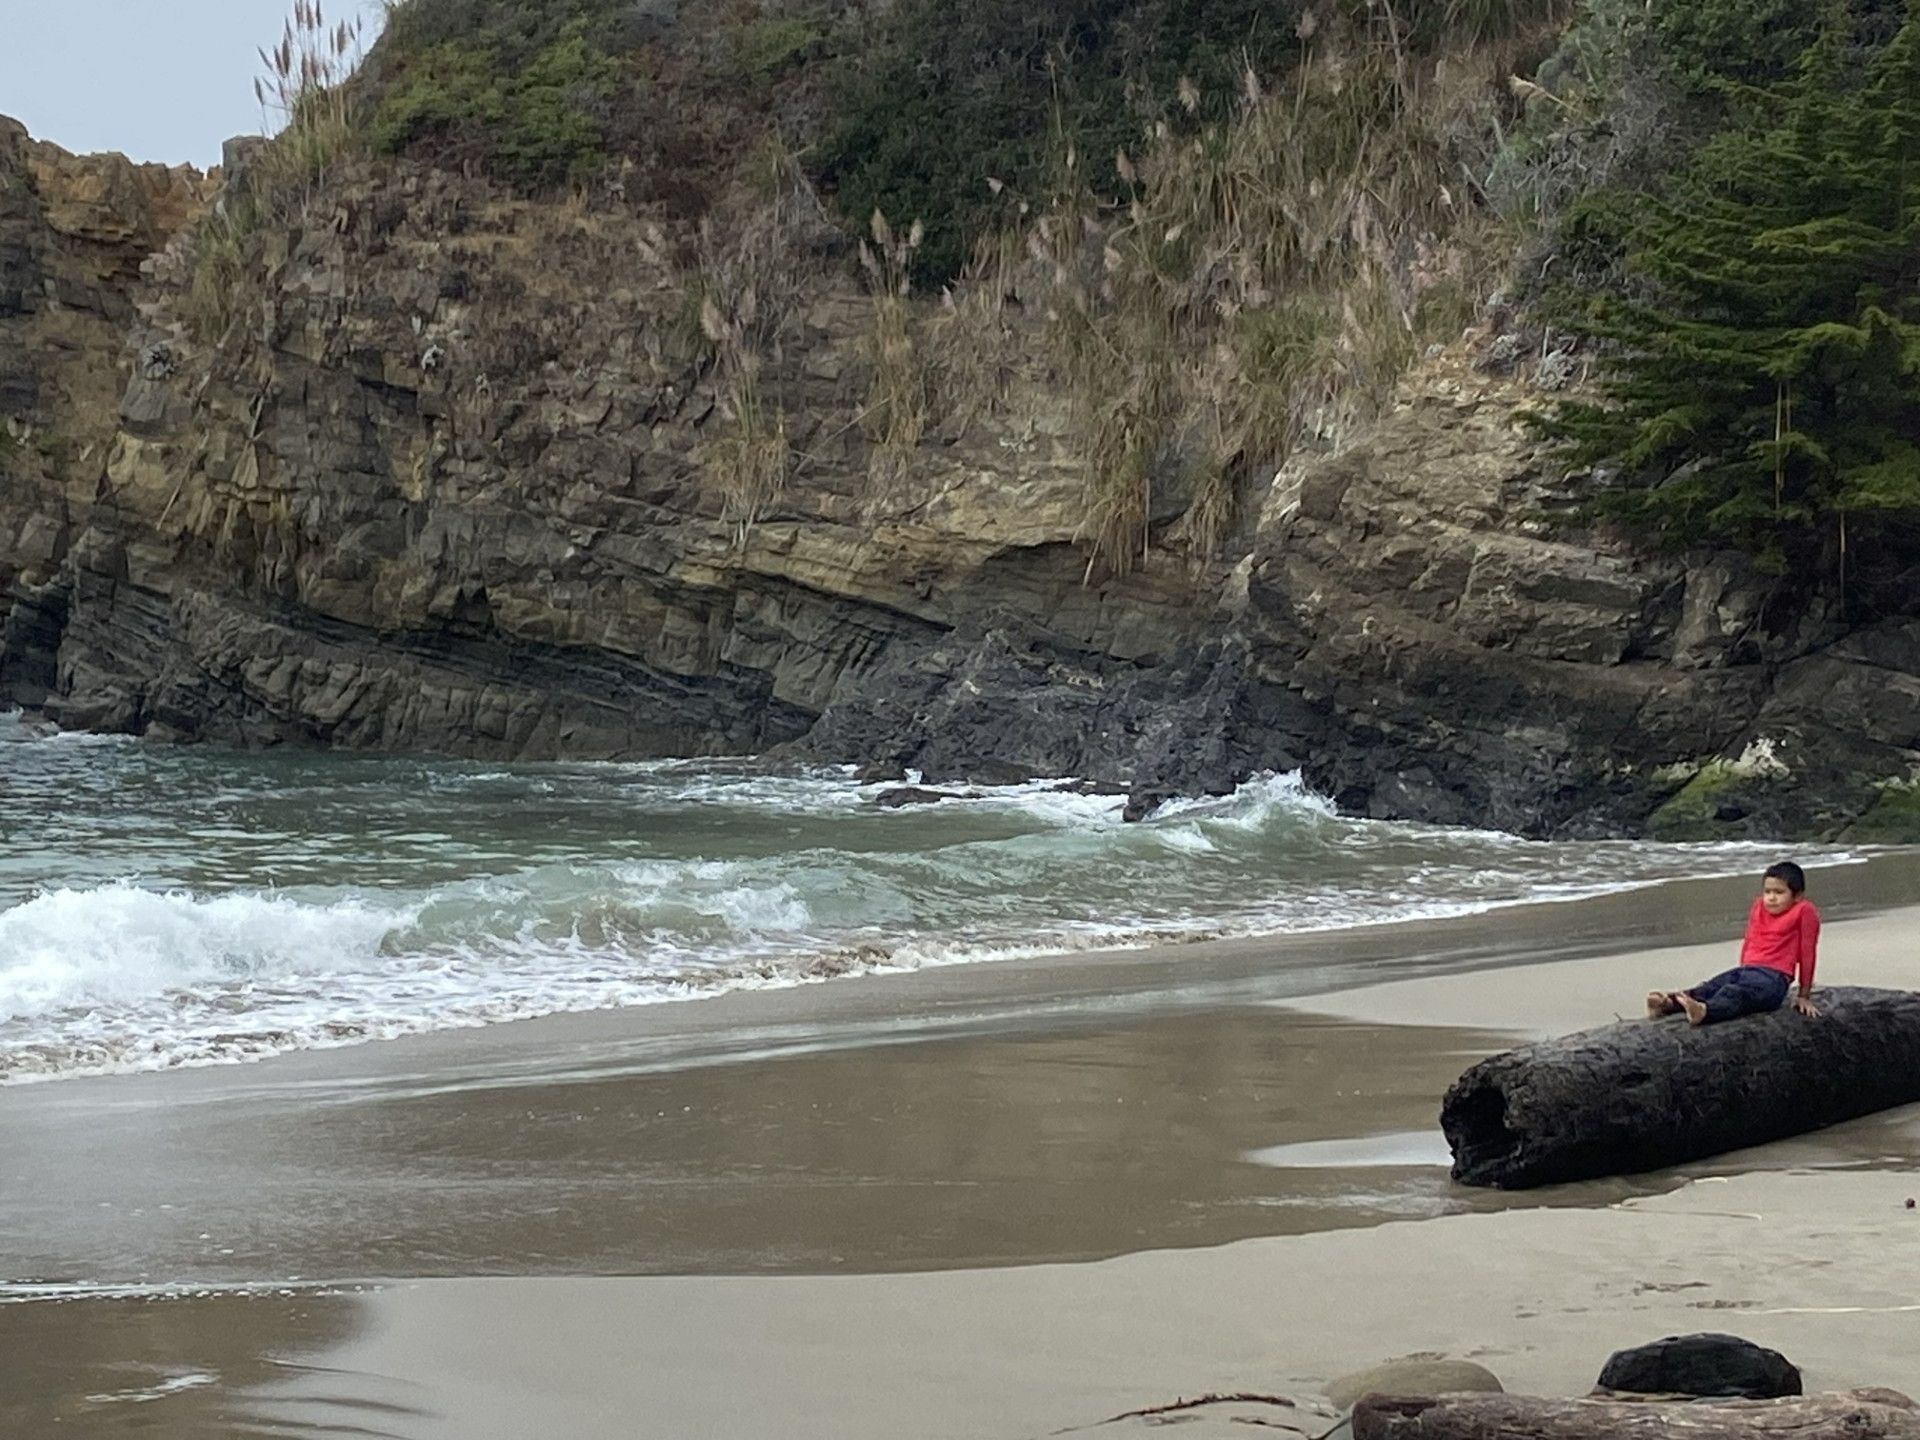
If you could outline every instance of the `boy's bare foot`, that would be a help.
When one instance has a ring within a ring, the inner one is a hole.
[[[1659,1019],[1675,1013],[1679,1008],[1673,992],[1653,990],[1646,995],[1646,1010],[1648,1019]]]
[[[1700,1026],[1706,1022],[1707,1014],[1707,1006],[1686,992],[1680,992],[1675,997],[1685,1012],[1690,1026]]]

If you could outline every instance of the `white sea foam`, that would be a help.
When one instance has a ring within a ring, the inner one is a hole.
[[[961,783],[927,785],[916,780],[913,787],[940,797],[935,811],[1004,811],[1060,828],[1103,827],[1120,823],[1126,800],[1124,795],[1083,792],[1072,783],[1058,780],[1036,780],[1016,785],[984,785]],[[868,784],[859,788],[861,800],[868,802],[897,787],[892,784]],[[903,815],[928,814],[928,804],[903,809]]]
[[[1288,772],[1265,772],[1250,778],[1225,797],[1181,798],[1168,801],[1153,812],[1152,823],[1163,823],[1176,819],[1203,820],[1211,824],[1252,832],[1265,829],[1277,818],[1332,819],[1338,815],[1331,802],[1311,789],[1298,771]]]
[[[1196,854],[1216,853],[1217,847],[1200,825],[1193,823],[1156,825],[1151,833],[1159,843],[1173,850]]]
[[[376,960],[383,939],[409,917],[349,899],[318,907],[275,896],[236,894],[203,898],[118,885],[89,890],[60,889],[0,913],[0,1017],[8,1019],[82,1007],[125,1004],[200,985],[243,983],[259,977],[344,970]]]
[[[24,839],[0,858],[0,1081],[205,1064],[554,1013],[652,1004],[864,974],[1222,936],[1273,934],[1469,912],[1750,866],[1748,847],[1542,846],[1498,836],[1342,819],[1294,775],[1257,776],[1228,796],[1171,803],[1145,824],[1122,824],[1120,796],[1082,794],[1049,781],[1011,787],[947,786],[940,805],[889,811],[873,803],[882,789],[837,773],[772,774],[750,767],[685,762],[508,769],[359,757],[235,756],[143,746],[110,754],[25,739],[0,793],[0,824]],[[18,740],[19,722],[0,717],[0,740]]]

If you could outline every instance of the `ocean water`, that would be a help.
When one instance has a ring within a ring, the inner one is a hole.
[[[692,1000],[746,987],[782,986],[1063,951],[1338,928],[1577,896],[1687,876],[1750,871],[1774,856],[1755,847],[1530,842],[1499,834],[1343,818],[1292,775],[1257,776],[1228,798],[1176,803],[1145,824],[1122,824],[1120,797],[1079,794],[1049,782],[1000,789],[949,787],[941,805],[890,809],[847,774],[718,761],[524,765],[290,752],[251,754],[52,733],[0,715],[0,1083],[221,1062],[554,1013]]]

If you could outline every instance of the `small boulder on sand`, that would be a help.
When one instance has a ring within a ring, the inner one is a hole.
[[[1392,1360],[1330,1380],[1323,1390],[1329,1400],[1344,1412],[1363,1394],[1374,1393],[1426,1396],[1458,1392],[1504,1392],[1501,1382],[1486,1368],[1469,1361],[1426,1355],[1417,1355]]]
[[[1604,1389],[1636,1393],[1762,1399],[1802,1395],[1800,1371],[1778,1352],[1729,1334],[1701,1333],[1682,1336],[1671,1336],[1643,1346],[1616,1352],[1607,1361],[1597,1382]]]

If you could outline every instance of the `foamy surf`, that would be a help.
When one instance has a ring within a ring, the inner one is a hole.
[[[1535,845],[1505,836],[1344,819],[1291,775],[1256,776],[1231,796],[1171,803],[1146,824],[1122,824],[1120,799],[1044,782],[1015,787],[943,787],[940,804],[891,809],[845,772],[781,772],[730,762],[516,766],[311,754],[246,755],[45,738],[0,718],[0,825],[14,841],[0,857],[0,1082],[202,1065],[553,1014],[694,1000],[735,991],[1082,950],[1338,928],[1567,898],[1687,875],[1747,870],[1769,853],[1743,846]]]
[[[76,1009],[121,1006],[164,994],[270,982],[280,976],[344,971],[376,962],[384,939],[409,918],[403,913],[382,912],[353,899],[326,905],[304,905],[284,897],[238,894],[202,898],[180,892],[153,892],[124,884],[89,890],[62,889],[35,896],[0,915],[0,1022]]]

